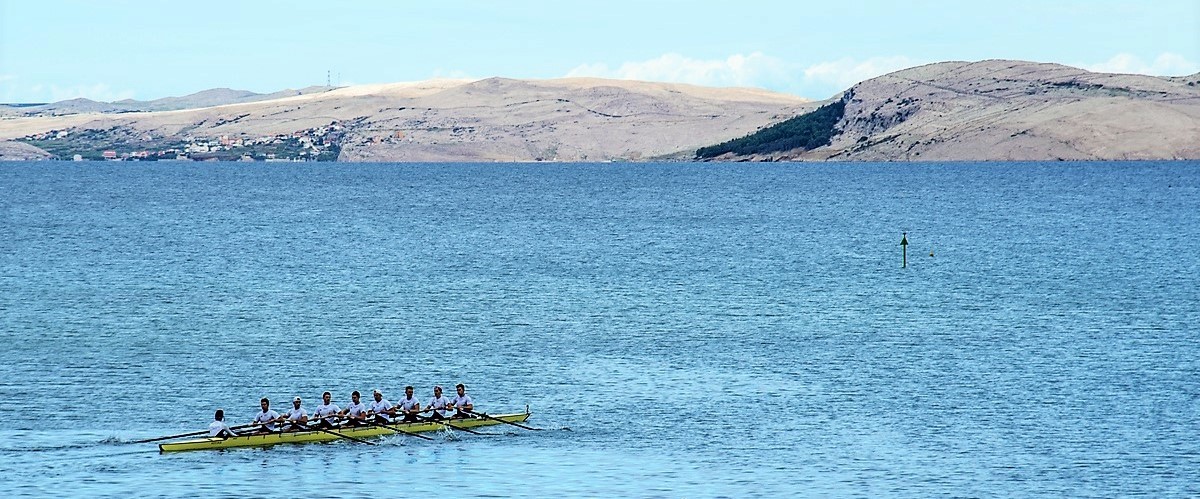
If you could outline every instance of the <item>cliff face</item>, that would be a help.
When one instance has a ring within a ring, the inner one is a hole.
[[[829,145],[808,151],[798,150],[762,155],[749,159],[850,160],[867,161],[959,160],[1099,160],[1200,159],[1200,77],[1161,78],[1137,75],[1095,73],[1055,64],[994,60],[973,63],[947,62],[908,69],[859,83],[844,93],[845,113],[835,127],[840,130]]]

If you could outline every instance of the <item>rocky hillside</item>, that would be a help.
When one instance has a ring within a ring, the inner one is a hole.
[[[37,147],[20,142],[8,141],[0,141],[0,160],[9,161],[17,161],[38,160],[53,159],[53,155]]]
[[[0,140],[21,140],[67,160],[76,153],[90,159],[100,159],[102,150],[113,149],[120,156],[208,159],[320,158],[352,161],[574,161],[639,160],[667,156],[690,157],[695,148],[747,133],[812,107],[803,98],[753,89],[716,89],[685,85],[597,79],[520,80],[493,78],[477,81],[441,80],[413,83],[359,86],[273,100],[167,112],[96,113],[0,119]]]
[[[1136,75],[1095,73],[1061,65],[999,60],[976,62],[947,62],[908,69],[862,82],[845,92],[838,104],[845,104],[840,119],[828,122],[826,143],[812,147],[769,147],[770,142],[779,143],[778,128],[769,128],[747,138],[700,150],[701,156],[729,160],[844,160],[867,161],[961,160],[1087,160],[1200,159],[1200,76],[1165,78]],[[786,124],[794,127],[796,121],[815,122],[813,117],[802,117]],[[747,145],[760,145],[758,150],[747,151]]]

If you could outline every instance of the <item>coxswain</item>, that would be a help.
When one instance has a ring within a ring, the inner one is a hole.
[[[457,396],[451,400],[449,407],[457,411],[451,418],[468,418],[473,416],[469,413],[473,410],[473,403],[471,397],[465,393],[465,385],[460,383],[456,385]]]
[[[418,422],[421,420],[418,415],[420,411],[420,405],[418,400],[414,396],[414,389],[411,385],[405,387],[405,397],[399,401],[398,405],[403,415],[402,421],[407,422]]]
[[[289,410],[286,414],[279,418],[279,422],[286,423],[282,431],[298,431],[306,429],[304,425],[308,420],[307,412],[301,407],[302,401],[298,396],[293,399],[293,409]]]
[[[438,420],[445,419],[446,417],[445,411],[451,402],[445,396],[444,398],[441,386],[435,386],[433,389],[433,397],[426,406],[426,411],[432,411],[432,415],[427,419]]]
[[[323,428],[336,428],[337,426],[334,421],[341,411],[341,408],[336,404],[332,403],[331,398],[331,393],[327,391],[322,394],[322,404],[315,409],[313,416],[317,421],[317,426]]]
[[[258,433],[273,433],[276,429],[274,423],[279,419],[280,415],[275,411],[269,408],[269,399],[265,397],[260,400],[262,412],[255,416],[253,423],[260,425],[255,432]]]
[[[351,426],[359,426],[363,425],[367,417],[368,410],[368,406],[360,400],[360,393],[354,390],[351,395],[351,403],[345,409],[341,411],[341,414],[346,420],[344,424]]]
[[[382,392],[376,389],[373,393],[374,401],[370,406],[369,411],[369,415],[373,417],[374,422],[380,424],[387,424],[391,422],[391,417],[395,415],[394,408],[390,402],[383,398]]]
[[[209,433],[210,437],[215,437],[226,438],[236,436],[236,434],[224,421],[224,414],[222,409],[218,409],[215,413],[213,422],[209,426]]]

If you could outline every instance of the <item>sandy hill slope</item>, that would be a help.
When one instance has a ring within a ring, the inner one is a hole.
[[[359,86],[263,101],[175,111],[33,117],[0,119],[0,140],[18,139],[55,132],[67,137],[109,137],[113,140],[153,143],[177,140],[229,137],[250,139],[285,134],[322,133],[334,127],[342,161],[580,161],[635,160],[668,155],[689,156],[697,147],[747,133],[812,107],[804,98],[752,89],[718,89],[675,84],[595,79],[526,80],[491,78],[477,81],[449,80]]]
[[[780,159],[890,161],[935,160],[1083,160],[1200,159],[1200,78],[1193,76],[1168,78],[1123,74],[1096,73],[1060,65],[1001,60],[976,62],[947,62],[907,69],[859,83],[844,93],[845,110],[830,145],[809,150],[797,150],[741,156],[725,155],[722,159]]]

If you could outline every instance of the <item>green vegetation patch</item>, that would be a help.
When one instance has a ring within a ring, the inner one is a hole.
[[[840,100],[821,107],[809,113],[786,120],[746,136],[719,144],[698,149],[696,153],[696,158],[712,158],[729,152],[739,155],[762,154],[780,152],[801,148],[809,150],[830,144],[832,137],[842,132],[834,126],[844,116],[845,102]]]

